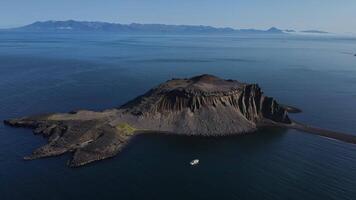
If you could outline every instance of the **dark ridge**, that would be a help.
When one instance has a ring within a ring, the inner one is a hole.
[[[291,106],[282,104],[281,107],[282,107],[289,113],[301,113],[302,111],[302,110],[296,107]]]
[[[291,124],[291,128],[302,131],[308,133],[317,135],[328,138],[337,140],[348,143],[355,144],[356,144],[356,135],[354,135],[338,132],[329,130],[321,129],[323,128],[314,127],[300,123],[296,122],[293,122],[292,126]]]
[[[207,74],[203,74],[203,75],[196,76],[191,78],[190,80],[194,81],[195,82],[210,82],[214,81],[219,80],[219,78],[215,76]]]

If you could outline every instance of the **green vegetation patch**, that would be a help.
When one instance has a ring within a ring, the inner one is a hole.
[[[127,123],[120,123],[122,124],[118,124],[116,127],[118,130],[123,132],[127,135],[132,135],[137,129],[133,127]]]

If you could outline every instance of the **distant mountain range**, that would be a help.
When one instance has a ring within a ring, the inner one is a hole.
[[[296,31],[290,30],[283,30],[273,27],[267,30],[249,29],[235,29],[227,27],[225,28],[218,28],[210,26],[194,25],[177,25],[155,24],[139,24],[137,23],[125,24],[102,22],[77,21],[73,20],[68,20],[66,21],[41,21],[17,28],[7,29],[5,30],[17,31],[40,32],[94,32],[92,31],[101,32],[107,32],[130,33],[178,33],[176,34],[205,33],[207,34],[212,33],[232,33],[255,34],[283,34],[295,32]],[[315,33],[327,33],[320,31],[313,31]],[[312,33],[312,31],[305,31],[307,33]]]
[[[210,26],[194,25],[177,25],[155,24],[139,24],[137,23],[125,24],[102,22],[97,22],[79,21],[70,20],[66,21],[49,21],[37,22],[24,26],[16,28],[8,29],[6,30],[19,31],[28,31],[39,32],[50,31],[48,32],[56,31],[65,32],[82,31],[87,31],[94,32],[92,31],[103,32],[118,32],[129,33],[133,32],[142,33],[240,33],[257,34],[261,33],[278,34],[283,34],[285,31],[273,27],[267,30],[247,29],[235,29],[227,27],[225,28],[218,28]]]

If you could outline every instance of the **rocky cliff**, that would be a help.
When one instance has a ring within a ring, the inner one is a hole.
[[[249,133],[265,126],[282,126],[311,132],[333,138],[337,133],[330,131],[323,135],[323,130],[309,127],[294,123],[288,116],[288,110],[295,110],[295,108],[278,105],[276,100],[271,97],[265,96],[258,85],[242,83],[235,80],[224,80],[211,75],[203,75],[185,79],[173,79],[162,84],[118,108],[97,112],[83,110],[75,112],[33,116],[4,121],[9,126],[33,128],[35,134],[40,134],[49,139],[48,143],[35,151],[24,159],[32,159],[59,155],[69,152],[74,153],[69,165],[75,167],[116,155],[134,135],[149,132],[165,132],[171,134],[218,136]],[[351,136],[344,140],[339,135],[335,139],[356,143],[356,139]]]

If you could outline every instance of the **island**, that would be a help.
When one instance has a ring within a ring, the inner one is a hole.
[[[323,34],[329,34],[329,32],[317,30],[305,30],[300,32],[304,33],[308,33]]]
[[[212,75],[201,75],[186,79],[173,79],[163,83],[123,105],[119,107],[98,112],[86,110],[73,111],[68,113],[45,114],[14,119],[4,120],[5,124],[16,127],[25,127],[34,129],[34,133],[48,138],[48,143],[37,149],[30,155],[24,158],[28,160],[60,155],[71,152],[73,156],[69,162],[69,167],[78,167],[96,161],[112,157],[119,153],[134,136],[147,133],[156,133],[177,134],[191,136],[216,136],[239,135],[250,133],[267,126],[272,126],[296,129],[347,142],[356,144],[356,136],[330,131],[308,126],[294,121],[289,117],[288,112],[300,112],[298,108],[279,104],[274,98],[266,96],[258,85],[245,83],[234,80],[225,80]]]

